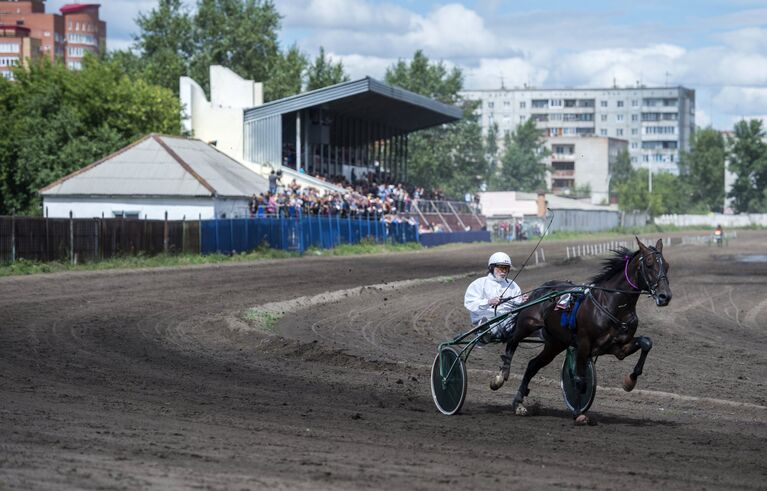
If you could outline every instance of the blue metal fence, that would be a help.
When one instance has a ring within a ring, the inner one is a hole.
[[[418,242],[418,226],[405,223],[387,223],[381,220],[375,220],[320,216],[300,216],[298,217],[257,217],[245,219],[222,219],[206,220],[201,222],[200,253],[207,254],[216,252],[225,253],[235,253],[249,251],[263,245],[273,248],[287,250],[302,253],[310,247],[331,248],[344,244],[355,244],[367,238],[379,243],[390,241],[397,243]]]

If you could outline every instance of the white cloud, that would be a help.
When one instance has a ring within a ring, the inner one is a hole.
[[[507,88],[530,86],[542,86],[549,73],[544,66],[537,66],[521,57],[516,58],[484,58],[480,60],[479,66],[465,69],[465,87],[473,89],[497,89],[503,84]]]
[[[732,87],[724,87],[719,93],[714,96],[713,101],[718,108],[725,109],[738,117],[749,117],[754,115],[767,113],[767,87],[754,88]]]
[[[284,17],[283,23],[287,27],[312,28],[359,31],[367,33],[384,31],[405,32],[410,28],[415,19],[415,14],[398,6],[386,3],[378,4],[362,0],[292,0],[280,2],[277,8]]]

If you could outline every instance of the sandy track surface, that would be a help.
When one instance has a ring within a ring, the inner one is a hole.
[[[64,274],[0,279],[0,489],[109,489],[130,488],[288,489],[434,488],[452,487],[546,489],[615,489],[630,486],[659,489],[763,489],[767,473],[764,444],[767,439],[767,263],[734,261],[735,256],[765,254],[765,232],[745,232],[725,248],[674,245],[665,249],[674,297],[670,306],[659,310],[649,299],[639,300],[640,332],[653,338],[655,344],[636,390],[628,395],[618,387],[637,359],[598,359],[599,390],[591,414],[600,424],[592,427],[574,427],[560,396],[557,359],[532,381],[528,417],[515,417],[508,408],[525,366],[536,350],[518,350],[509,383],[496,393],[487,386],[498,362],[499,344],[474,351],[469,361],[469,392],[462,414],[448,418],[435,411],[429,388],[429,371],[438,343],[467,328],[462,293],[496,245],[464,246],[412,253],[351,258],[318,258],[180,269]],[[565,244],[545,244],[548,265],[525,270],[517,281],[526,289],[555,278],[584,282],[600,268],[597,258],[563,262]],[[283,318],[268,326],[244,320],[245,309],[348,289],[303,309],[286,308]],[[356,287],[440,276],[450,278],[391,289]],[[528,243],[506,248],[520,265],[534,244]]]

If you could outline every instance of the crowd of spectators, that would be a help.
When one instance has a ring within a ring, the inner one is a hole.
[[[319,175],[312,177],[330,183],[343,191],[321,193],[318,189],[310,186],[302,186],[293,179],[287,184],[282,183],[282,171],[272,171],[269,177],[269,191],[252,197],[250,205],[251,217],[281,216],[286,217],[309,216],[319,216],[381,220],[391,223],[401,223],[420,224],[420,233],[445,231],[443,225],[438,223],[425,223],[416,219],[411,213],[419,200],[435,200],[444,201],[448,199],[441,190],[426,190],[421,187],[409,187],[401,183],[390,182],[373,173],[369,173],[358,179],[352,171],[352,183],[343,176],[333,176],[326,178]]]

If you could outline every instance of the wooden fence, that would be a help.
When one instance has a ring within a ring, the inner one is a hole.
[[[139,254],[153,255],[161,253],[187,253],[198,254],[200,250],[200,221],[147,220],[124,218],[85,219],[0,216],[0,263],[7,263],[19,260],[89,262],[121,256],[129,256]]]

